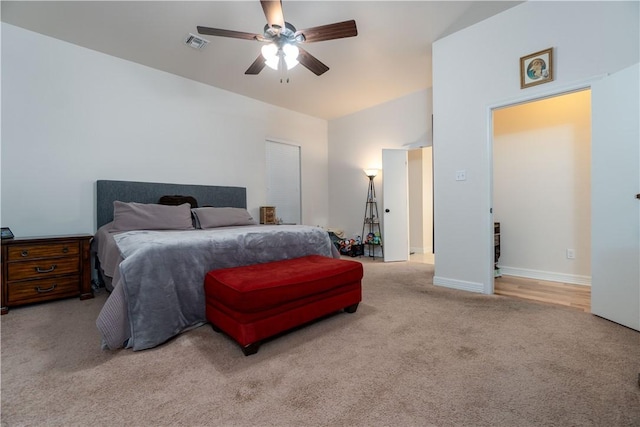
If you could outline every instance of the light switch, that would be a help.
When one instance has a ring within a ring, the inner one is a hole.
[[[466,180],[466,170],[460,170],[456,171],[456,181],[462,181]]]

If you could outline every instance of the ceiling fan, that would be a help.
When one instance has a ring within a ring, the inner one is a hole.
[[[258,34],[222,29],[197,26],[198,33],[209,35],[258,41],[264,43],[261,53],[244,73],[250,75],[258,75],[266,65],[273,69],[285,72],[300,63],[319,77],[330,68],[298,45],[305,43],[309,43],[356,36],[357,32],[355,20],[347,21],[298,30],[291,24],[284,20],[281,0],[260,0],[267,21],[262,34]]]

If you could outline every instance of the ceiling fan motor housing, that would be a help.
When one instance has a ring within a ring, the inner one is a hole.
[[[293,25],[288,22],[285,22],[285,27],[284,29],[276,25],[272,26],[266,24],[264,28],[264,38],[271,41],[275,42],[281,45],[285,43],[289,43],[291,44],[305,42],[304,34],[300,34],[296,35],[296,29]]]

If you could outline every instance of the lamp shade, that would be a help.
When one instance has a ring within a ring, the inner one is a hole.
[[[281,49],[274,43],[264,45],[261,49],[261,52],[267,66],[275,70],[278,70],[280,65],[283,60],[287,70],[291,69],[299,63],[297,59],[299,52],[297,46],[289,44],[284,44]]]
[[[378,169],[364,169],[364,173],[369,177],[375,177],[378,173]]]
[[[291,69],[299,63],[297,59],[299,55],[299,50],[297,46],[289,44],[285,44],[283,47],[283,52],[284,52],[287,69]]]
[[[268,44],[261,47],[261,55],[265,58],[266,65],[272,69],[277,70],[278,68],[279,57],[278,56],[278,47],[274,44]]]

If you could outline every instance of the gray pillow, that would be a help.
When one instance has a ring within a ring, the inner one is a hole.
[[[156,204],[146,204],[133,202],[127,203],[119,201],[114,201],[114,218],[112,227],[112,231],[149,230],[179,230],[194,229],[191,217],[191,207],[189,203],[185,203],[177,206],[172,206]]]
[[[191,209],[201,229],[229,226],[253,225],[258,224],[252,217],[247,210],[243,208],[223,207],[218,208],[214,207],[203,207]]]

